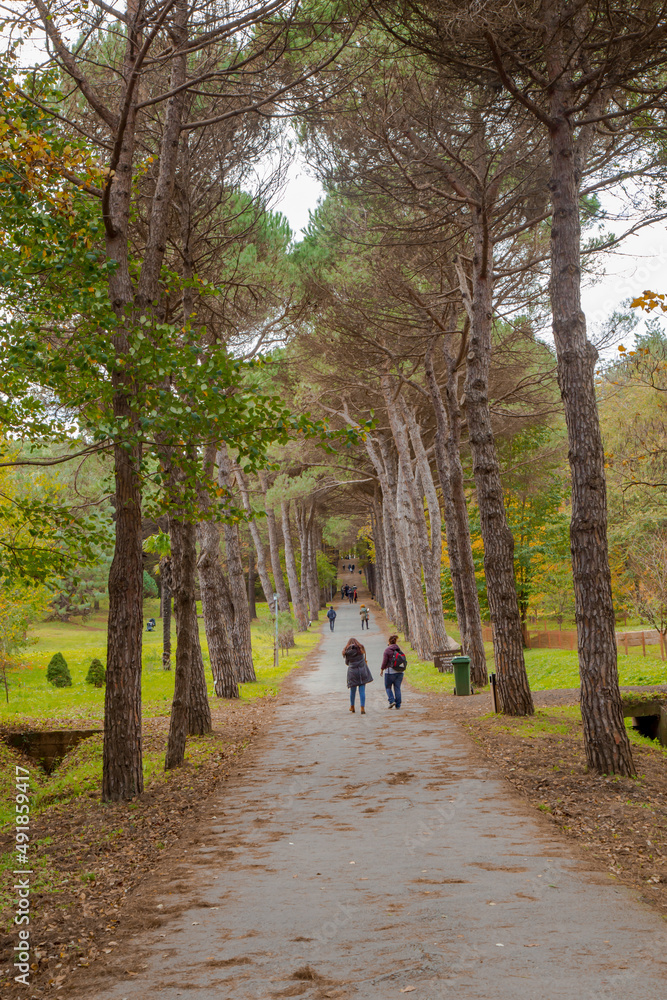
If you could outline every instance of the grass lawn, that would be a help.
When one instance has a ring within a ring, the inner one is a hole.
[[[106,656],[106,611],[102,610],[89,618],[85,624],[41,623],[32,630],[33,643],[21,657],[21,665],[8,669],[9,703],[0,689],[0,725],[67,728],[75,724],[84,728],[102,728],[104,712],[104,688],[98,689],[84,682],[92,658],[97,657],[104,663]],[[99,794],[102,762],[102,735],[87,739],[65,757],[49,777],[37,767],[31,770],[31,814],[38,815],[52,803],[65,803],[83,796]],[[240,685],[241,701],[247,703],[267,695],[275,695],[284,679],[319,641],[320,632],[317,626],[307,633],[295,633],[296,646],[285,656],[281,656],[278,669],[273,664],[273,620],[265,603],[257,606],[258,618],[252,625],[253,658],[258,679],[256,683]],[[161,664],[162,645],[161,620],[158,629],[143,636],[142,706],[144,719],[169,716],[174,686],[174,671],[163,671]],[[0,827],[13,818],[14,764],[23,762],[19,754],[0,740]],[[188,738],[187,758],[191,765],[203,764],[219,752],[217,736]],[[55,688],[46,681],[46,668],[53,654],[59,651],[65,656],[72,679],[72,688]],[[145,783],[162,775],[165,749],[155,750],[147,743],[143,755]],[[203,624],[200,620],[200,634],[212,708],[216,703]],[[157,616],[159,602],[147,600],[144,605],[144,620]],[[176,633],[172,632],[172,663]]]
[[[531,649],[524,651],[526,665],[530,686],[532,691],[575,688],[579,686],[578,659],[576,651],[549,649]],[[631,647],[627,655],[619,648],[618,661],[619,679],[622,686],[637,686],[663,684],[667,683],[667,661],[661,660],[659,646],[647,647],[647,655],[643,657],[641,647]],[[420,660],[402,635],[400,640],[408,658],[407,681],[418,690],[452,693],[454,685],[453,674],[440,674],[434,667],[432,662]],[[486,642],[485,647],[489,672],[494,669],[493,649],[492,643]],[[453,622],[446,622],[448,634],[460,642],[460,634]]]
[[[96,657],[106,663],[106,611],[102,610],[89,617],[85,624],[41,623],[32,630],[33,644],[22,654],[20,665],[8,669],[9,703],[0,689],[0,723],[68,723],[75,720],[99,723],[103,718],[104,688],[98,689],[84,682],[91,660]],[[258,618],[252,625],[253,658],[257,677],[257,683],[240,685],[241,700],[247,700],[276,694],[282,680],[319,641],[319,629],[295,634],[296,647],[280,659],[280,667],[274,668],[272,619],[265,604],[257,604]],[[157,631],[143,634],[142,702],[144,718],[169,715],[174,687],[174,671],[163,671],[161,664],[162,644],[161,621],[158,620]],[[72,688],[55,688],[46,681],[46,668],[53,654],[60,651],[68,664],[72,680]],[[215,699],[203,622],[200,618],[200,635],[210,697]],[[157,616],[158,600],[146,600],[144,604],[144,619]],[[172,664],[176,639],[172,628]]]

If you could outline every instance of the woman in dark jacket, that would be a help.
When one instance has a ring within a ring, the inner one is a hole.
[[[397,633],[389,636],[389,643],[384,652],[381,668],[381,678],[384,673],[385,687],[389,701],[388,708],[400,709],[402,701],[401,692],[401,685],[403,677],[403,672],[395,670],[393,666],[395,654],[403,652],[397,643],[398,637]]]
[[[355,713],[355,699],[357,687],[359,688],[361,714],[365,714],[365,685],[373,681],[366,659],[364,646],[355,638],[350,638],[344,649],[342,654],[348,667],[347,674],[347,686],[350,692],[350,712]]]

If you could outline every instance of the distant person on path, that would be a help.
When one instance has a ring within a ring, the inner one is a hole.
[[[373,678],[367,663],[364,646],[355,638],[350,638],[343,650],[342,654],[348,667],[347,674],[347,684],[350,694],[350,712],[355,713],[355,700],[357,688],[359,688],[360,706],[360,713],[365,715],[365,685],[372,682]]]
[[[348,597],[349,603],[352,604],[354,600],[354,593],[351,587],[348,587],[347,593]]]
[[[363,632],[364,624],[367,631],[369,627],[369,609],[364,605],[362,605],[359,612],[361,620],[361,627]]]
[[[389,636],[389,643],[384,652],[380,675],[384,674],[385,687],[389,701],[388,708],[400,709],[402,701],[401,690],[401,685],[407,662],[404,654],[397,643],[398,635],[394,634]]]
[[[353,589],[353,599],[356,604],[358,597],[357,593],[357,589],[356,585]]]
[[[333,633],[334,629],[334,625],[337,614],[334,609],[332,604],[327,612],[327,617],[330,623],[330,629]]]

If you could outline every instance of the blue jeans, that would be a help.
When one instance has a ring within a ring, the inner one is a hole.
[[[365,707],[365,684],[358,685],[360,702],[361,707]],[[354,707],[357,686],[353,686],[349,688],[350,696],[350,704]]]
[[[398,708],[401,704],[401,685],[403,678],[403,673],[391,673],[385,672],[384,677],[385,687],[390,705],[395,703]]]
[[[330,629],[333,633],[334,629],[334,623],[335,619],[331,619],[331,618],[329,619],[330,623]]]

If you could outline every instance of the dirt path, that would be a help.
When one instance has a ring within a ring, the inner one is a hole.
[[[295,676],[271,726],[213,802],[209,819],[173,861],[173,867],[144,891],[135,911],[147,928],[110,951],[106,969],[79,995],[87,1000],[176,1000],[267,1000],[272,997],[389,999],[408,991],[421,1000],[455,997],[465,1000],[642,1000],[663,995],[667,968],[664,921],[605,875],[587,870],[586,863],[485,766],[459,727],[429,707],[428,697],[407,690],[401,712],[388,711],[378,669],[385,638],[376,626],[363,636],[375,681],[368,689],[367,716],[349,713],[340,648],[351,634],[360,637],[358,607],[339,602],[335,634],[326,629],[317,667]]]

